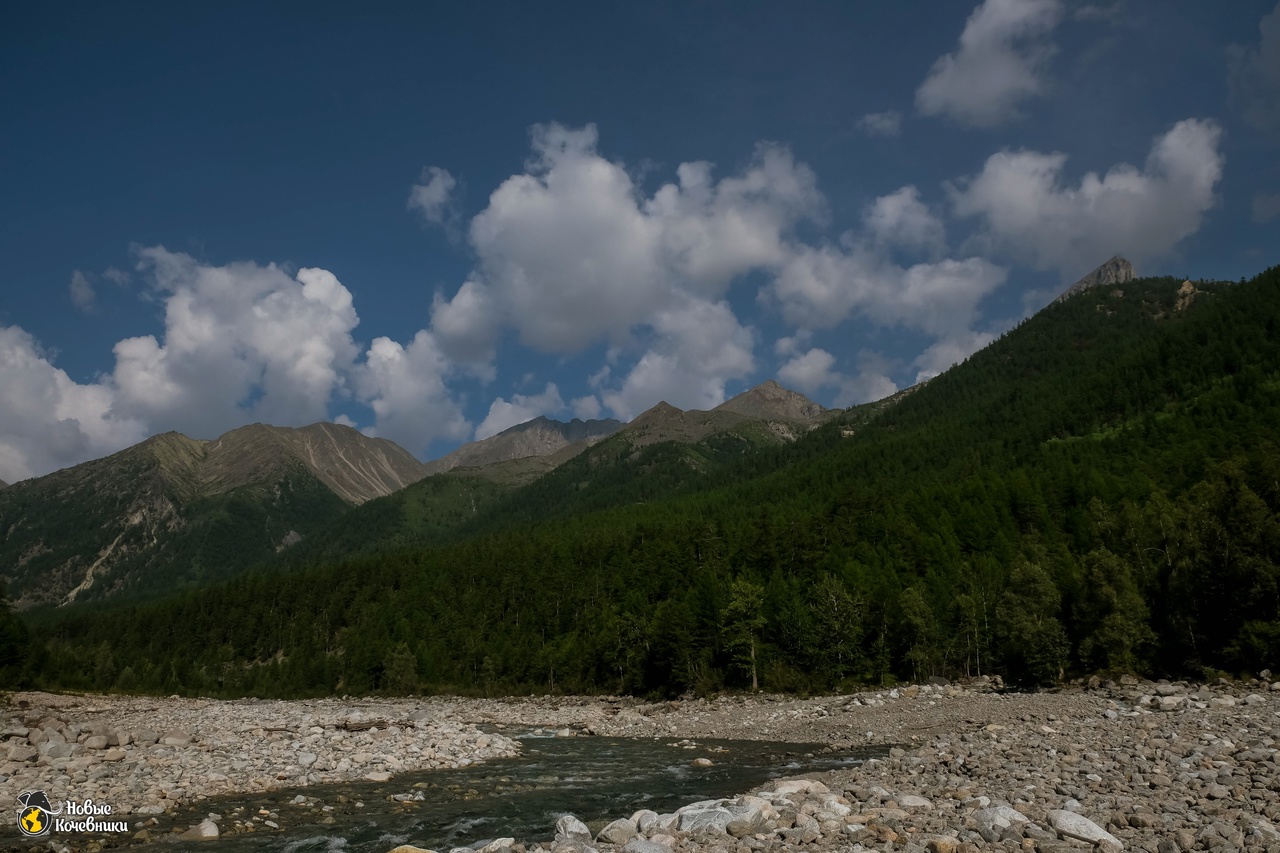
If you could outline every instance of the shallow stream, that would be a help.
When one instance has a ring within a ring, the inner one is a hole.
[[[335,784],[205,800],[161,818],[152,830],[157,840],[132,850],[175,850],[170,830],[196,824],[210,812],[220,815],[221,839],[209,845],[187,845],[224,853],[244,851],[385,853],[401,843],[442,851],[506,835],[525,840],[550,840],[557,817],[571,812],[597,830],[600,822],[627,816],[644,807],[662,813],[693,801],[736,795],[779,777],[828,770],[859,763],[874,752],[823,752],[823,746],[749,741],[558,737],[530,732],[517,735],[522,743],[522,755],[452,771],[431,771],[401,774],[386,783]],[[236,834],[236,821],[252,823],[255,831]],[[694,767],[694,758],[709,758],[713,766]],[[395,800],[396,795],[415,798],[405,803]]]

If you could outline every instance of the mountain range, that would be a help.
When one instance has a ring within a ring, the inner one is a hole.
[[[834,414],[771,381],[743,393],[712,410],[683,412],[662,402],[627,425],[614,420],[560,422],[541,417],[464,446],[439,459],[423,464],[396,443],[328,422],[293,429],[253,423],[206,442],[166,432],[116,454],[5,488],[0,494],[0,577],[18,608],[69,604],[89,599],[161,597],[230,576],[253,565],[275,561],[294,563],[432,541],[474,519],[481,510],[614,436],[614,446],[633,449],[664,442],[693,444],[714,435],[736,435],[750,445],[789,441]],[[362,513],[356,508],[395,495]]]
[[[272,697],[432,691],[504,695],[582,691],[666,695],[734,689],[827,691],[857,684],[994,672],[1027,686],[1100,671],[1202,679],[1275,667],[1280,660],[1280,330],[1280,266],[1241,284],[1146,277],[1094,286],[1053,304],[931,381],[875,403],[828,413],[769,383],[708,412],[684,412],[662,403],[528,482],[476,474],[487,467],[457,467],[355,506],[320,485],[339,511],[292,546],[246,570],[139,607],[125,600],[29,612],[37,683],[53,688]]]

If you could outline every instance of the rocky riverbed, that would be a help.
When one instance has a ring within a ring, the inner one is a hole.
[[[291,702],[194,700],[20,693],[0,709],[0,803],[13,802],[22,791],[43,790],[53,802],[69,799],[111,804],[114,814],[154,815],[209,796],[355,780],[384,781],[402,771],[457,767],[517,753],[518,743],[499,734],[485,733],[448,710],[428,710],[413,702],[316,700]]]
[[[652,703],[617,697],[484,700],[441,698],[396,701],[230,702],[19,695],[3,715],[8,761],[0,766],[0,798],[37,786],[79,798],[96,796],[143,813],[213,794],[362,778],[511,754],[514,742],[474,727],[543,726],[562,735],[756,739],[851,746],[894,744],[887,758],[801,780],[774,783],[731,800],[693,804],[668,815],[624,814],[607,827],[547,826],[545,838],[499,839],[485,853],[586,853],[731,853],[875,849],[915,851],[1042,850],[1238,851],[1280,849],[1280,683],[1141,683],[1129,680],[1045,693],[1003,693],[989,683],[929,685],[812,699],[755,696]]]
[[[736,698],[621,709],[598,720],[589,710],[580,711],[587,727],[609,733],[785,737],[845,744],[873,741],[897,743],[887,758],[806,780],[791,780],[729,800],[691,804],[667,816],[636,812],[599,830],[588,844],[578,827],[557,826],[556,842],[512,847],[566,853],[592,846],[603,853],[746,853],[757,850],[895,850],[943,853],[1000,850],[1057,853],[1091,848],[1175,853],[1180,850],[1280,850],[1280,683],[1154,684],[1130,680],[1053,693],[1009,694],[952,686],[926,686],[847,697],[773,701]],[[504,838],[484,852],[503,853]]]

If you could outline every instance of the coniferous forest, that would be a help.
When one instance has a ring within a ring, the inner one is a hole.
[[[651,447],[595,472],[574,463],[500,498],[472,521],[396,549],[351,548],[352,557],[315,564],[269,566],[165,601],[32,615],[27,629],[13,617],[0,622],[0,669],[52,688],[285,697],[331,694],[622,692],[663,695],[731,689],[814,691],[902,679],[998,673],[1011,683],[1034,686],[1095,672],[1201,676],[1280,666],[1280,266],[1244,283],[1196,283],[1194,294],[1170,277],[1095,288],[1042,311],[951,370],[890,402],[855,409],[787,446],[720,455],[700,474],[685,451]]]

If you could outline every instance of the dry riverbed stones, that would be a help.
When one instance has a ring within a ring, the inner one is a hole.
[[[408,702],[319,700],[302,702],[218,701],[127,697],[79,697],[20,693],[12,704],[0,710],[0,802],[12,802],[24,790],[44,790],[51,800],[88,799],[112,805],[114,814],[156,815],[182,804],[215,795],[356,780],[385,781],[396,773],[412,770],[464,767],[474,762],[517,754],[518,743],[501,735],[485,733],[453,716],[434,714]]]
[[[543,719],[544,725],[568,722],[604,734],[746,737],[856,745],[886,741],[898,744],[884,758],[808,780],[781,781],[734,799],[693,803],[665,816],[643,811],[600,825],[593,836],[576,817],[562,818],[552,841],[492,841],[512,853],[697,853],[896,851],[929,853],[1117,851],[1280,851],[1280,688],[1269,683],[1155,684],[1128,680],[1053,693],[1011,694],[991,690],[991,684],[918,686],[839,697],[739,697],[650,704],[614,699],[568,705],[562,715]],[[501,706],[489,702],[480,711],[494,720],[505,719]]]

